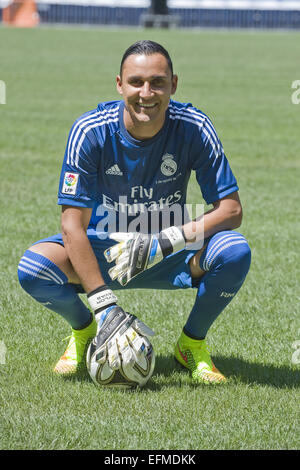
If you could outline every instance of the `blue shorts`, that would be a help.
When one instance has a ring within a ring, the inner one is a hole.
[[[167,289],[165,290],[175,289],[197,287],[198,283],[192,279],[189,265],[189,261],[199,249],[193,250],[182,250],[174,254],[167,257],[159,263],[151,268],[143,272],[131,280],[128,285],[123,287],[116,281],[112,281],[109,276],[108,271],[114,264],[107,263],[103,251],[116,243],[116,241],[108,239],[102,240],[92,235],[87,234],[96,257],[104,280],[107,285],[114,290],[121,289],[136,289],[140,288],[145,289]],[[64,246],[63,240],[61,234],[57,234],[50,237],[37,241],[35,244],[46,242],[50,242],[57,243]],[[78,293],[84,290],[78,289]]]

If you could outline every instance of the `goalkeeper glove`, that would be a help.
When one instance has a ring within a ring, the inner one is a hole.
[[[95,313],[95,317],[98,324],[98,331],[92,343],[93,354],[96,354],[96,361],[103,364],[107,359],[110,367],[115,370],[120,369],[121,361],[124,365],[133,364],[136,360],[137,356],[142,355],[147,351],[150,344],[147,336],[153,336],[155,333],[141,321],[134,316],[126,312],[116,304],[117,298],[107,286],[103,286],[88,294],[88,300]]]
[[[130,233],[113,233],[109,237],[119,242],[119,243],[104,251],[107,262],[115,261],[115,266],[109,270],[109,274],[112,280],[117,279],[121,285],[125,286],[130,280],[145,270],[153,266],[169,255],[177,252],[185,248],[186,240],[182,230],[177,227],[173,226],[161,231],[158,235],[152,234]]]

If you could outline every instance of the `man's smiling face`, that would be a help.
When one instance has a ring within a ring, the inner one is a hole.
[[[143,139],[149,138],[156,134],[160,130],[164,123],[165,117],[165,113],[168,107],[171,95],[176,92],[177,82],[177,76],[172,74],[166,58],[161,53],[155,53],[150,55],[140,54],[133,54],[127,57],[123,65],[122,74],[117,76],[117,88],[119,92],[123,97],[125,105],[124,118],[125,125],[127,129],[134,137]]]

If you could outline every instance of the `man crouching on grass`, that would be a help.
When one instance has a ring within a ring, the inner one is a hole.
[[[214,365],[205,340],[208,329],[241,288],[250,267],[251,253],[246,238],[235,230],[242,222],[242,212],[237,183],[212,123],[204,113],[188,103],[181,103],[170,99],[177,89],[178,76],[173,73],[173,65],[168,53],[161,45],[145,39],[134,44],[124,52],[117,81],[117,89],[123,100],[103,102],[76,120],[70,131],[61,173],[58,202],[62,207],[62,233],[38,241],[25,252],[18,267],[19,280],[23,288],[36,300],[65,318],[72,328],[72,336],[65,352],[53,370],[60,375],[75,374],[83,362],[88,343],[97,333],[97,320],[110,316],[113,324],[114,315],[123,311],[117,304],[116,290],[135,288],[170,289],[191,288],[195,290],[195,302],[175,346],[175,359],[189,370],[196,383],[221,383],[227,379]],[[153,212],[162,214],[176,205],[184,215],[188,180],[194,170],[204,201],[213,206],[206,213],[192,221],[163,224],[164,217],[152,218]],[[118,354],[109,356],[115,369],[127,357],[119,344]],[[151,329],[139,321],[139,333],[153,335]],[[77,294],[86,292],[91,310],[82,301]],[[121,220],[125,209],[128,224],[125,228]],[[145,219],[160,221],[149,227]]]

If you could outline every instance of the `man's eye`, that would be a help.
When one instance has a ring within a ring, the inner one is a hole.
[[[155,87],[162,87],[164,84],[164,80],[162,79],[155,79],[154,81],[153,79],[152,86]]]
[[[140,80],[133,80],[130,82],[130,86],[131,85],[135,87],[139,87],[143,85],[142,81]]]

